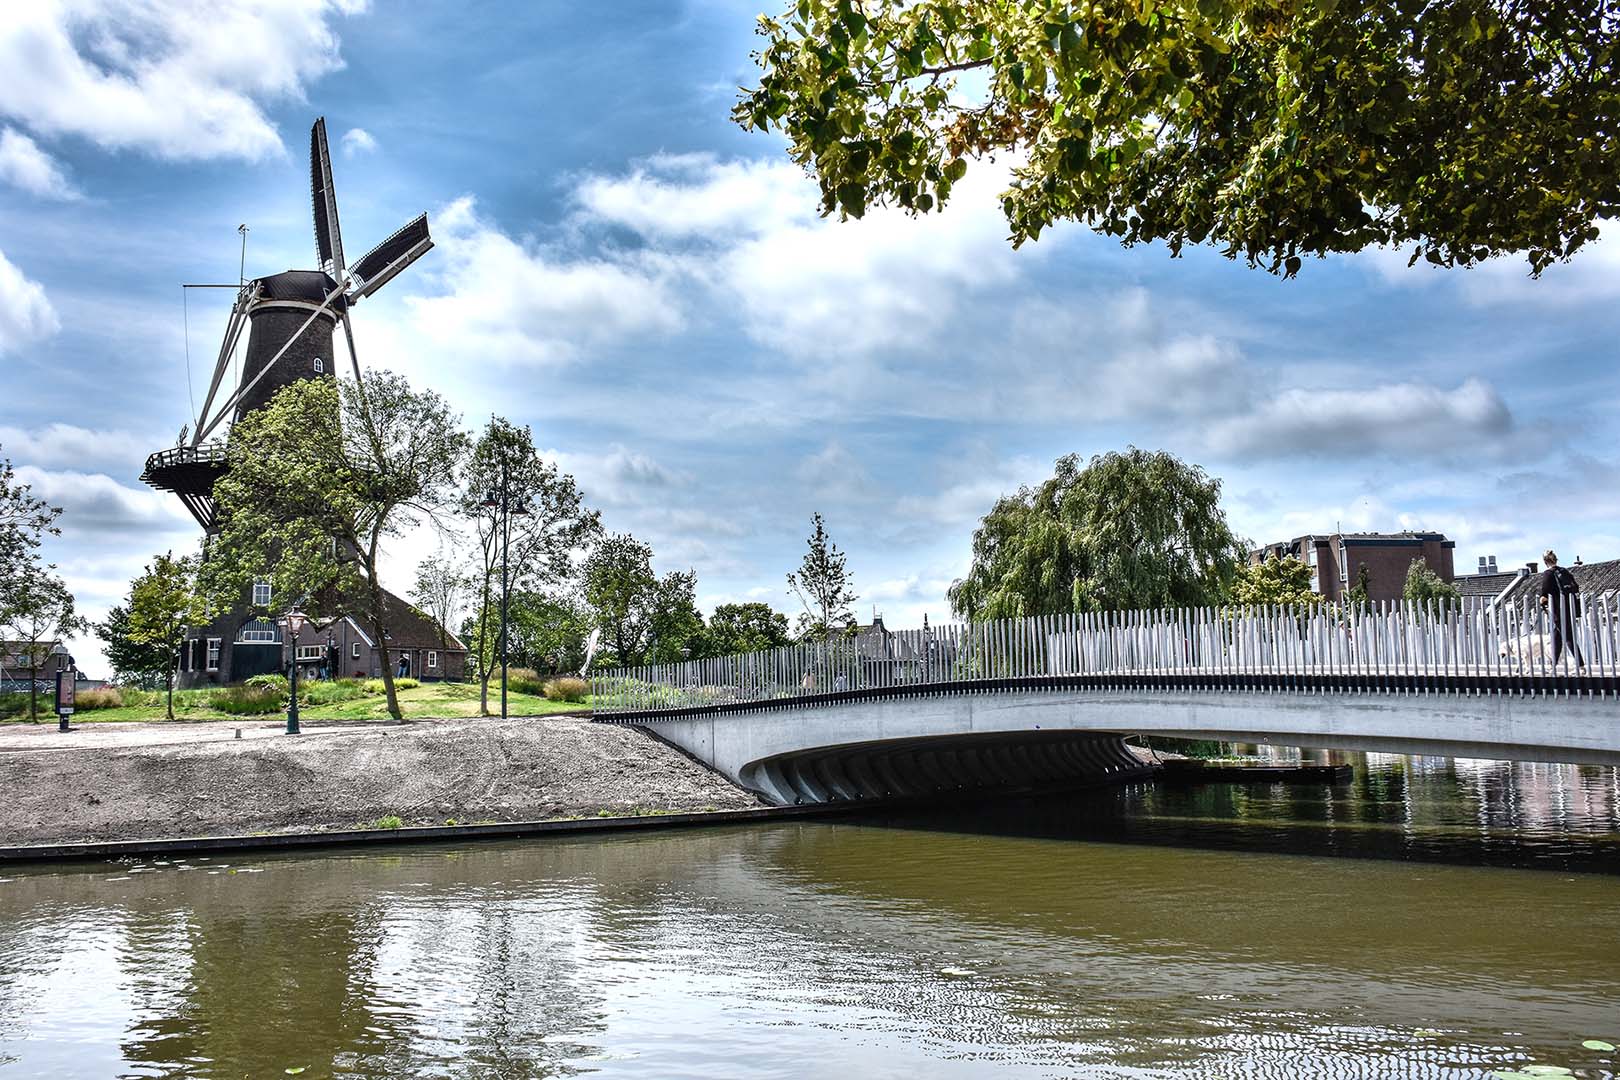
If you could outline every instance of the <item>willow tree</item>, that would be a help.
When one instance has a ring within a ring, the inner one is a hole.
[[[379,577],[384,542],[447,510],[468,440],[444,399],[432,391],[415,391],[403,377],[386,371],[367,371],[361,382],[309,378],[280,389],[266,406],[248,412],[232,429],[228,450],[229,470],[213,489],[220,529],[208,541],[200,578],[203,593],[215,609],[234,607],[255,581],[270,580],[273,596],[297,599],[319,621],[350,614],[370,628],[378,647],[389,714],[402,721],[388,651],[390,619],[404,606],[390,603]]]
[[[1081,221],[1128,244],[1162,239],[1172,253],[1205,242],[1273,272],[1294,275],[1303,257],[1391,244],[1438,265],[1468,265],[1502,253],[1525,252],[1534,274],[1595,239],[1620,202],[1620,82],[1615,71],[1620,4],[1614,0],[1006,0],[801,0],[781,16],[761,18],[760,83],[739,101],[733,116],[746,128],[780,130],[792,156],[819,181],[823,212],[858,217],[875,204],[923,213],[943,207],[973,159],[1003,154],[1015,164],[1001,203],[1016,246],[1063,220]]]
[[[1052,479],[999,500],[974,533],[970,572],[948,589],[953,611],[967,619],[988,619],[1107,610],[1200,606],[1222,602],[1245,557],[1245,547],[1230,529],[1219,503],[1220,481],[1166,453],[1132,449],[1093,457],[1085,466],[1075,454],[1058,459]]]

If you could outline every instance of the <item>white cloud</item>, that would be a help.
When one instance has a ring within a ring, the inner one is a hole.
[[[0,131],[0,181],[39,197],[67,201],[73,201],[82,198],[57,162],[47,154],[27,135],[8,127]]]
[[[410,324],[442,358],[501,364],[551,365],[577,359],[588,346],[641,334],[672,333],[683,325],[681,306],[670,286],[668,273],[653,258],[574,258],[531,241],[515,239],[479,216],[472,198],[459,199],[433,216],[439,252],[432,274],[443,290],[436,295],[408,297]]]
[[[133,464],[141,461],[158,445],[155,440],[122,430],[98,430],[57,422],[38,429],[26,429],[10,426],[0,426],[0,447],[13,461],[47,468],[70,467],[81,469],[97,464]]]
[[[65,470],[47,470],[31,465],[18,465],[15,471],[18,481],[30,485],[34,496],[65,510],[59,522],[65,533],[69,528],[78,533],[104,531],[109,535],[126,537],[131,532],[168,532],[195,533],[196,526],[175,497],[152,489],[126,486],[105,474]]]
[[[1566,262],[1554,263],[1538,277],[1531,277],[1528,259],[1519,255],[1498,257],[1468,269],[1435,267],[1422,260],[1408,267],[1409,254],[1387,249],[1376,249],[1359,256],[1384,283],[1407,288],[1427,288],[1446,283],[1454,287],[1465,301],[1475,306],[1505,305],[1561,309],[1586,305],[1620,296],[1620,226],[1610,221],[1599,222],[1599,237]]]
[[[374,152],[378,146],[376,139],[368,132],[361,128],[352,128],[343,134],[341,141],[342,149],[346,156],[352,157],[358,154]]]
[[[59,319],[40,284],[28,278],[0,252],[0,356],[15,351],[18,347],[53,335],[60,327]]]
[[[133,149],[176,160],[228,157],[256,160],[282,152],[280,136],[264,111],[265,103],[303,100],[306,85],[342,66],[334,17],[364,10],[366,0],[246,0],[226,6],[201,0],[70,0],[9,5],[0,29],[0,115],[9,116],[37,134],[81,136],[108,150]]]
[[[1473,377],[1451,390],[1424,383],[1385,383],[1350,389],[1290,388],[1209,426],[1207,439],[1216,453],[1249,458],[1294,456],[1301,454],[1360,454],[1407,450],[1434,452],[1500,437],[1512,429],[1512,416],[1496,389]]]

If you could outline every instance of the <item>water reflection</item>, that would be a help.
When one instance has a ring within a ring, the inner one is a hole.
[[[644,836],[40,871],[7,871],[0,882],[0,1076],[263,1076],[302,1066],[309,1077],[912,1077],[1480,1077],[1485,1070],[1535,1061],[1611,1078],[1615,1068],[1579,1041],[1620,1035],[1619,881],[1587,870],[1612,868],[1618,806],[1612,773],[1393,759],[1368,763],[1348,789],[1157,788],[924,819],[782,825]],[[1272,855],[1276,848],[1445,860],[1423,863]],[[1481,859],[1539,865],[1539,872],[1462,865],[1469,835]]]

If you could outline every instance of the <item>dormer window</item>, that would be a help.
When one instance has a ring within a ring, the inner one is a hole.
[[[266,581],[256,581],[252,587],[252,597],[251,601],[254,607],[267,609],[270,605],[272,596],[270,583]]]

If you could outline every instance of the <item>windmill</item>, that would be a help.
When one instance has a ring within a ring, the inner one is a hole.
[[[265,405],[282,388],[301,379],[335,377],[335,332],[341,324],[356,377],[360,377],[350,313],[351,306],[374,293],[433,247],[425,213],[410,221],[351,265],[345,262],[324,118],[317,119],[311,131],[311,184],[318,269],[286,271],[244,282],[238,288],[201,412],[176,446],[150,455],[140,479],[151,486],[175,493],[206,531],[215,528],[213,486],[227,469],[223,425]],[[220,395],[245,325],[249,328],[244,359],[235,390]]]

